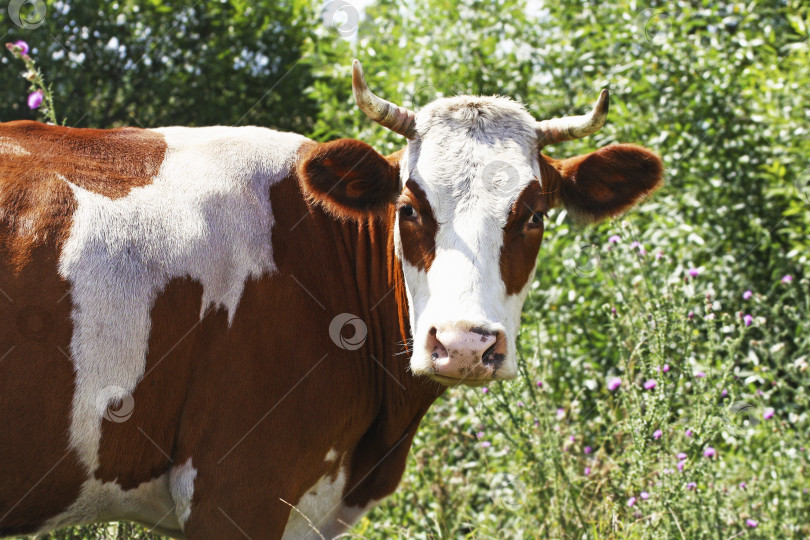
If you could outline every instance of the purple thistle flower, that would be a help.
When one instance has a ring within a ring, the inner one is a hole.
[[[518,407],[523,407],[524,405],[525,404],[521,401],[518,401],[517,404]]]
[[[620,387],[621,383],[621,378],[617,377],[614,377],[609,380],[607,384],[607,388],[611,391],[614,391]]]
[[[728,391],[725,389],[724,388],[721,392],[721,397],[726,397],[728,395]]]
[[[631,243],[631,247],[635,248],[639,248],[642,246],[640,242],[638,241],[634,241]]]
[[[12,42],[12,46],[20,49],[19,54],[24,56],[28,54],[30,50],[29,46],[26,41],[20,40],[19,40],[13,43]]]
[[[591,468],[588,466],[587,465],[584,469],[583,474],[584,472],[584,476],[589,476],[591,472]]]
[[[693,268],[695,267],[691,268],[688,271],[689,276],[693,277],[694,278],[698,276],[700,272],[698,268]]]
[[[750,528],[755,528],[758,526],[758,522],[755,520],[751,519],[747,519],[746,521],[746,525]]]
[[[686,460],[688,456],[687,455],[686,453],[682,452],[681,452],[677,454],[677,459],[680,460]]]
[[[656,440],[660,439],[662,435],[662,430],[658,429],[656,430],[655,430],[653,434],[653,438]]]
[[[694,318],[694,313],[693,311],[689,311],[687,317],[689,320],[693,320]]]
[[[485,435],[486,434],[482,431],[479,431],[476,435],[478,439],[482,439]]]
[[[677,463],[677,467],[679,472],[683,472],[685,461],[680,461]]]
[[[634,506],[637,500],[637,498],[633,496],[634,497],[630,497],[627,502],[627,506],[630,507]]]
[[[658,251],[655,256],[656,261],[657,260],[660,260],[664,255],[665,254],[661,251]]]
[[[739,485],[739,489],[743,490],[747,488],[747,486],[746,482],[741,482]]]
[[[743,317],[743,320],[746,327],[751,326],[754,320],[753,316],[749,314],[745,314]]]
[[[27,103],[30,109],[36,109],[40,107],[43,101],[44,97],[42,90],[37,90],[28,95]]]
[[[543,386],[543,382],[541,381],[537,381],[536,385],[538,388],[542,388]]]
[[[489,390],[487,387],[483,387],[482,389],[482,393],[485,394],[486,394],[490,391]]]
[[[763,418],[766,420],[773,418],[775,412],[773,408],[766,408],[763,413]]]
[[[576,439],[574,435],[570,435],[570,437],[569,438],[572,443],[576,441]]]
[[[662,368],[662,371],[665,373],[669,371],[670,370],[670,366],[668,364],[664,364]]]
[[[689,482],[688,484],[687,482],[686,488],[689,490],[695,490],[697,486],[698,485],[694,482]]]
[[[644,491],[643,490],[640,494],[640,498],[643,500],[645,500],[649,499],[650,496],[648,492]]]
[[[753,295],[752,291],[750,290],[746,290],[743,294],[742,296],[744,300],[746,300],[750,299]]]
[[[692,437],[693,433],[691,429],[686,429],[685,434],[686,437]]]
[[[585,446],[583,452],[584,450],[584,454],[588,455],[589,454],[592,452],[592,447],[588,446]]]
[[[792,283],[793,279],[792,275],[788,274],[781,278],[781,283],[785,284],[789,284]]]
[[[707,446],[703,453],[704,457],[709,458],[713,457],[716,455],[716,451],[713,447],[709,446],[708,448]]]
[[[612,244],[617,244],[621,239],[622,238],[618,235],[613,235],[609,237],[608,242]]]
[[[565,409],[563,408],[558,408],[556,412],[556,416],[558,419],[562,419],[565,415]]]
[[[481,443],[481,447],[485,448],[489,448],[491,446],[491,442],[489,441],[485,441]]]
[[[694,376],[697,378],[705,378],[706,376],[705,372],[699,371],[697,372],[696,372]]]
[[[615,316],[617,313],[617,311],[615,307],[612,307],[611,310],[611,314]]]
[[[650,379],[645,382],[643,386],[647,390],[651,390],[655,388],[657,383],[654,379]]]

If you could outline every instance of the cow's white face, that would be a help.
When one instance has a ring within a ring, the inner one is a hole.
[[[535,268],[543,233],[543,216],[548,209],[561,205],[580,220],[593,222],[621,213],[661,184],[662,164],[657,155],[642,147],[625,144],[609,145],[587,154],[556,160],[541,153],[540,147],[593,134],[604,124],[608,109],[608,92],[603,91],[590,114],[537,121],[520,105],[507,98],[463,96],[436,100],[417,114],[373,95],[366,84],[358,61],[353,62],[353,89],[358,106],[372,119],[409,139],[405,153],[384,157],[360,141],[345,139],[319,145],[297,167],[305,193],[339,219],[364,219],[371,215],[391,215],[391,202],[396,200],[393,214],[394,252],[401,264],[405,281],[413,341],[411,367],[415,374],[427,375],[444,384],[483,384],[488,380],[513,378],[517,373],[515,343],[521,311]]]
[[[543,232],[542,214],[546,211],[546,198],[541,195],[535,120],[518,104],[506,98],[465,96],[438,100],[419,112],[416,122],[418,134],[410,140],[399,169],[404,193],[399,197],[395,239],[396,253],[402,264],[409,299],[413,344],[411,366],[414,373],[428,375],[446,384],[482,384],[488,380],[513,378],[517,373],[515,343],[522,305],[527,294]],[[516,265],[525,267],[519,272],[509,271]]]

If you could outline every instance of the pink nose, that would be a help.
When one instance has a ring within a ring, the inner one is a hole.
[[[444,377],[465,380],[476,380],[496,378],[498,369],[504,361],[507,351],[504,333],[500,330],[462,322],[441,325],[431,328],[428,337],[426,347],[432,361],[435,374]]]

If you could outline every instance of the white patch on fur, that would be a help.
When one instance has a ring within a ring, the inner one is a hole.
[[[169,491],[169,475],[165,474],[130,490],[123,490],[116,482],[106,482],[96,479],[90,479],[83,484],[78,499],[64,512],[46,522],[40,530],[41,534],[65,526],[86,523],[120,520],[124,519],[138,522],[162,534],[173,536],[182,536],[182,530],[174,512],[175,503]]]
[[[197,470],[193,467],[191,457],[183,465],[173,467],[170,472],[169,483],[171,495],[175,503],[175,513],[180,527],[183,528],[191,513],[191,507],[194,489],[194,484],[197,474]]]
[[[0,137],[0,154],[9,155],[13,157],[22,157],[30,155],[30,152],[28,151],[12,138],[6,137]]]
[[[151,184],[133,188],[126,196],[114,200],[69,183],[77,202],[69,237],[59,260],[59,272],[71,285],[73,333],[70,348],[76,374],[71,416],[70,442],[92,479],[86,481],[76,504],[85,509],[104,502],[94,495],[97,482],[91,475],[98,468],[102,417],[109,402],[105,396],[131,395],[144,373],[149,334],[151,330],[150,312],[157,297],[171,279],[189,276],[203,285],[202,313],[211,305],[226,308],[230,321],[234,317],[246,280],[275,270],[270,236],[274,221],[269,198],[270,186],[289,175],[299,149],[307,140],[302,136],[253,127],[174,128],[158,128],[168,145],[163,165]]]
[[[431,327],[450,322],[467,321],[506,332],[507,356],[498,371],[498,377],[508,378],[517,375],[515,344],[522,306],[528,291],[528,282],[517,295],[508,295],[500,270],[500,254],[503,243],[503,229],[513,203],[530,182],[540,178],[535,120],[521,105],[507,98],[459,96],[435,101],[419,112],[417,118],[418,137],[409,142],[401,167],[402,181],[416,181],[426,194],[438,225],[435,258],[428,272],[417,269],[404,258],[399,233],[395,235],[396,254],[402,262],[415,344],[410,366],[415,373],[426,373],[432,370],[432,361],[420,344],[425,343]]]
[[[302,496],[291,512],[282,539],[287,540],[318,540],[322,538],[331,539],[335,538],[346,532],[356,521],[376,505],[378,501],[372,501],[364,507],[354,507],[346,506],[342,500],[343,494],[346,487],[346,470],[342,465],[342,456],[341,465],[336,474],[328,474],[324,476]],[[335,462],[339,456],[335,449],[331,449],[326,455],[325,462]]]

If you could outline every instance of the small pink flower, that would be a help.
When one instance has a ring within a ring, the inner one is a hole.
[[[746,290],[743,294],[742,296],[744,300],[748,300],[749,299],[753,296],[753,292],[750,290]]]
[[[658,260],[660,260],[664,255],[665,254],[661,251],[658,251],[655,255],[655,259]]]
[[[565,409],[563,408],[558,408],[556,412],[556,415],[557,419],[561,419],[564,418],[565,414]]]
[[[630,497],[627,502],[627,506],[630,507],[634,506],[637,500],[637,498],[635,497]]]
[[[793,276],[789,274],[784,276],[781,279],[781,283],[785,284],[789,284],[792,283],[793,279]]]
[[[587,465],[584,469],[583,474],[584,472],[584,476],[589,476],[591,472],[591,468],[588,466]]]
[[[541,381],[537,381],[536,385],[538,388],[542,388],[543,386],[543,382]]]
[[[12,47],[18,48],[20,49],[19,54],[24,56],[28,54],[30,50],[29,46],[26,41],[21,40],[15,41],[17,42],[12,43]]]
[[[710,321],[715,319],[716,317],[715,313],[710,313],[705,316],[706,320],[710,320]]]
[[[747,486],[746,482],[741,482],[739,485],[739,489],[743,490],[747,488]]]
[[[648,492],[644,491],[643,490],[640,494],[640,498],[643,500],[645,500],[649,499],[650,496]]]
[[[716,450],[712,447],[710,446],[705,449],[703,453],[704,457],[709,458],[714,457],[716,454]]]
[[[697,372],[696,372],[694,376],[697,378],[705,378],[706,376],[705,372],[699,371]]]
[[[617,313],[617,311],[615,307],[612,307],[611,310],[611,314],[615,316]]]
[[[693,433],[691,429],[686,429],[685,434],[686,437],[692,437]]]
[[[766,420],[773,418],[775,412],[773,408],[766,408],[763,413],[763,418]]]
[[[662,430],[658,429],[656,430],[655,430],[653,434],[653,438],[656,440],[660,439],[662,435]]]
[[[755,520],[751,519],[747,519],[746,521],[746,525],[750,528],[755,528],[758,526],[758,522]]]
[[[678,460],[686,460],[687,458],[687,454],[683,452],[679,452],[676,456]]]
[[[680,461],[677,463],[677,467],[679,472],[683,472],[685,461]]]
[[[585,446],[583,452],[584,450],[584,454],[590,454],[592,451],[592,447],[588,446]]]
[[[485,448],[489,448],[491,446],[491,442],[489,441],[485,441],[481,443],[481,447]]]
[[[694,318],[694,312],[690,311],[689,310],[687,317],[689,320],[693,320]]]
[[[44,97],[42,90],[37,90],[28,95],[27,103],[30,109],[36,109],[40,107],[43,101]]]
[[[753,316],[749,314],[745,314],[743,317],[743,320],[746,327],[751,326],[754,320]]]
[[[607,384],[607,388],[611,391],[614,391],[620,387],[621,383],[621,378],[617,377],[614,377],[609,380]]]
[[[571,442],[575,442],[576,440],[575,436],[573,435],[572,434],[569,438],[569,439]]]
[[[662,368],[662,371],[665,373],[669,371],[670,370],[670,366],[668,364],[664,364]]]
[[[687,482],[686,488],[689,490],[696,490],[697,484],[694,482],[689,482],[688,484]]]
[[[481,431],[476,434],[476,435],[478,439],[482,439],[485,435],[486,434],[482,431]]]
[[[651,390],[655,388],[657,384],[655,380],[651,379],[645,382],[643,386],[647,390]]]
[[[609,243],[613,244],[617,244],[621,239],[619,235],[613,235],[609,237]]]
[[[721,392],[721,397],[726,397],[728,395],[728,391],[725,389],[724,388]]]
[[[694,278],[698,276],[700,272],[698,268],[693,268],[695,267],[691,268],[688,271],[689,276],[693,277]]]

